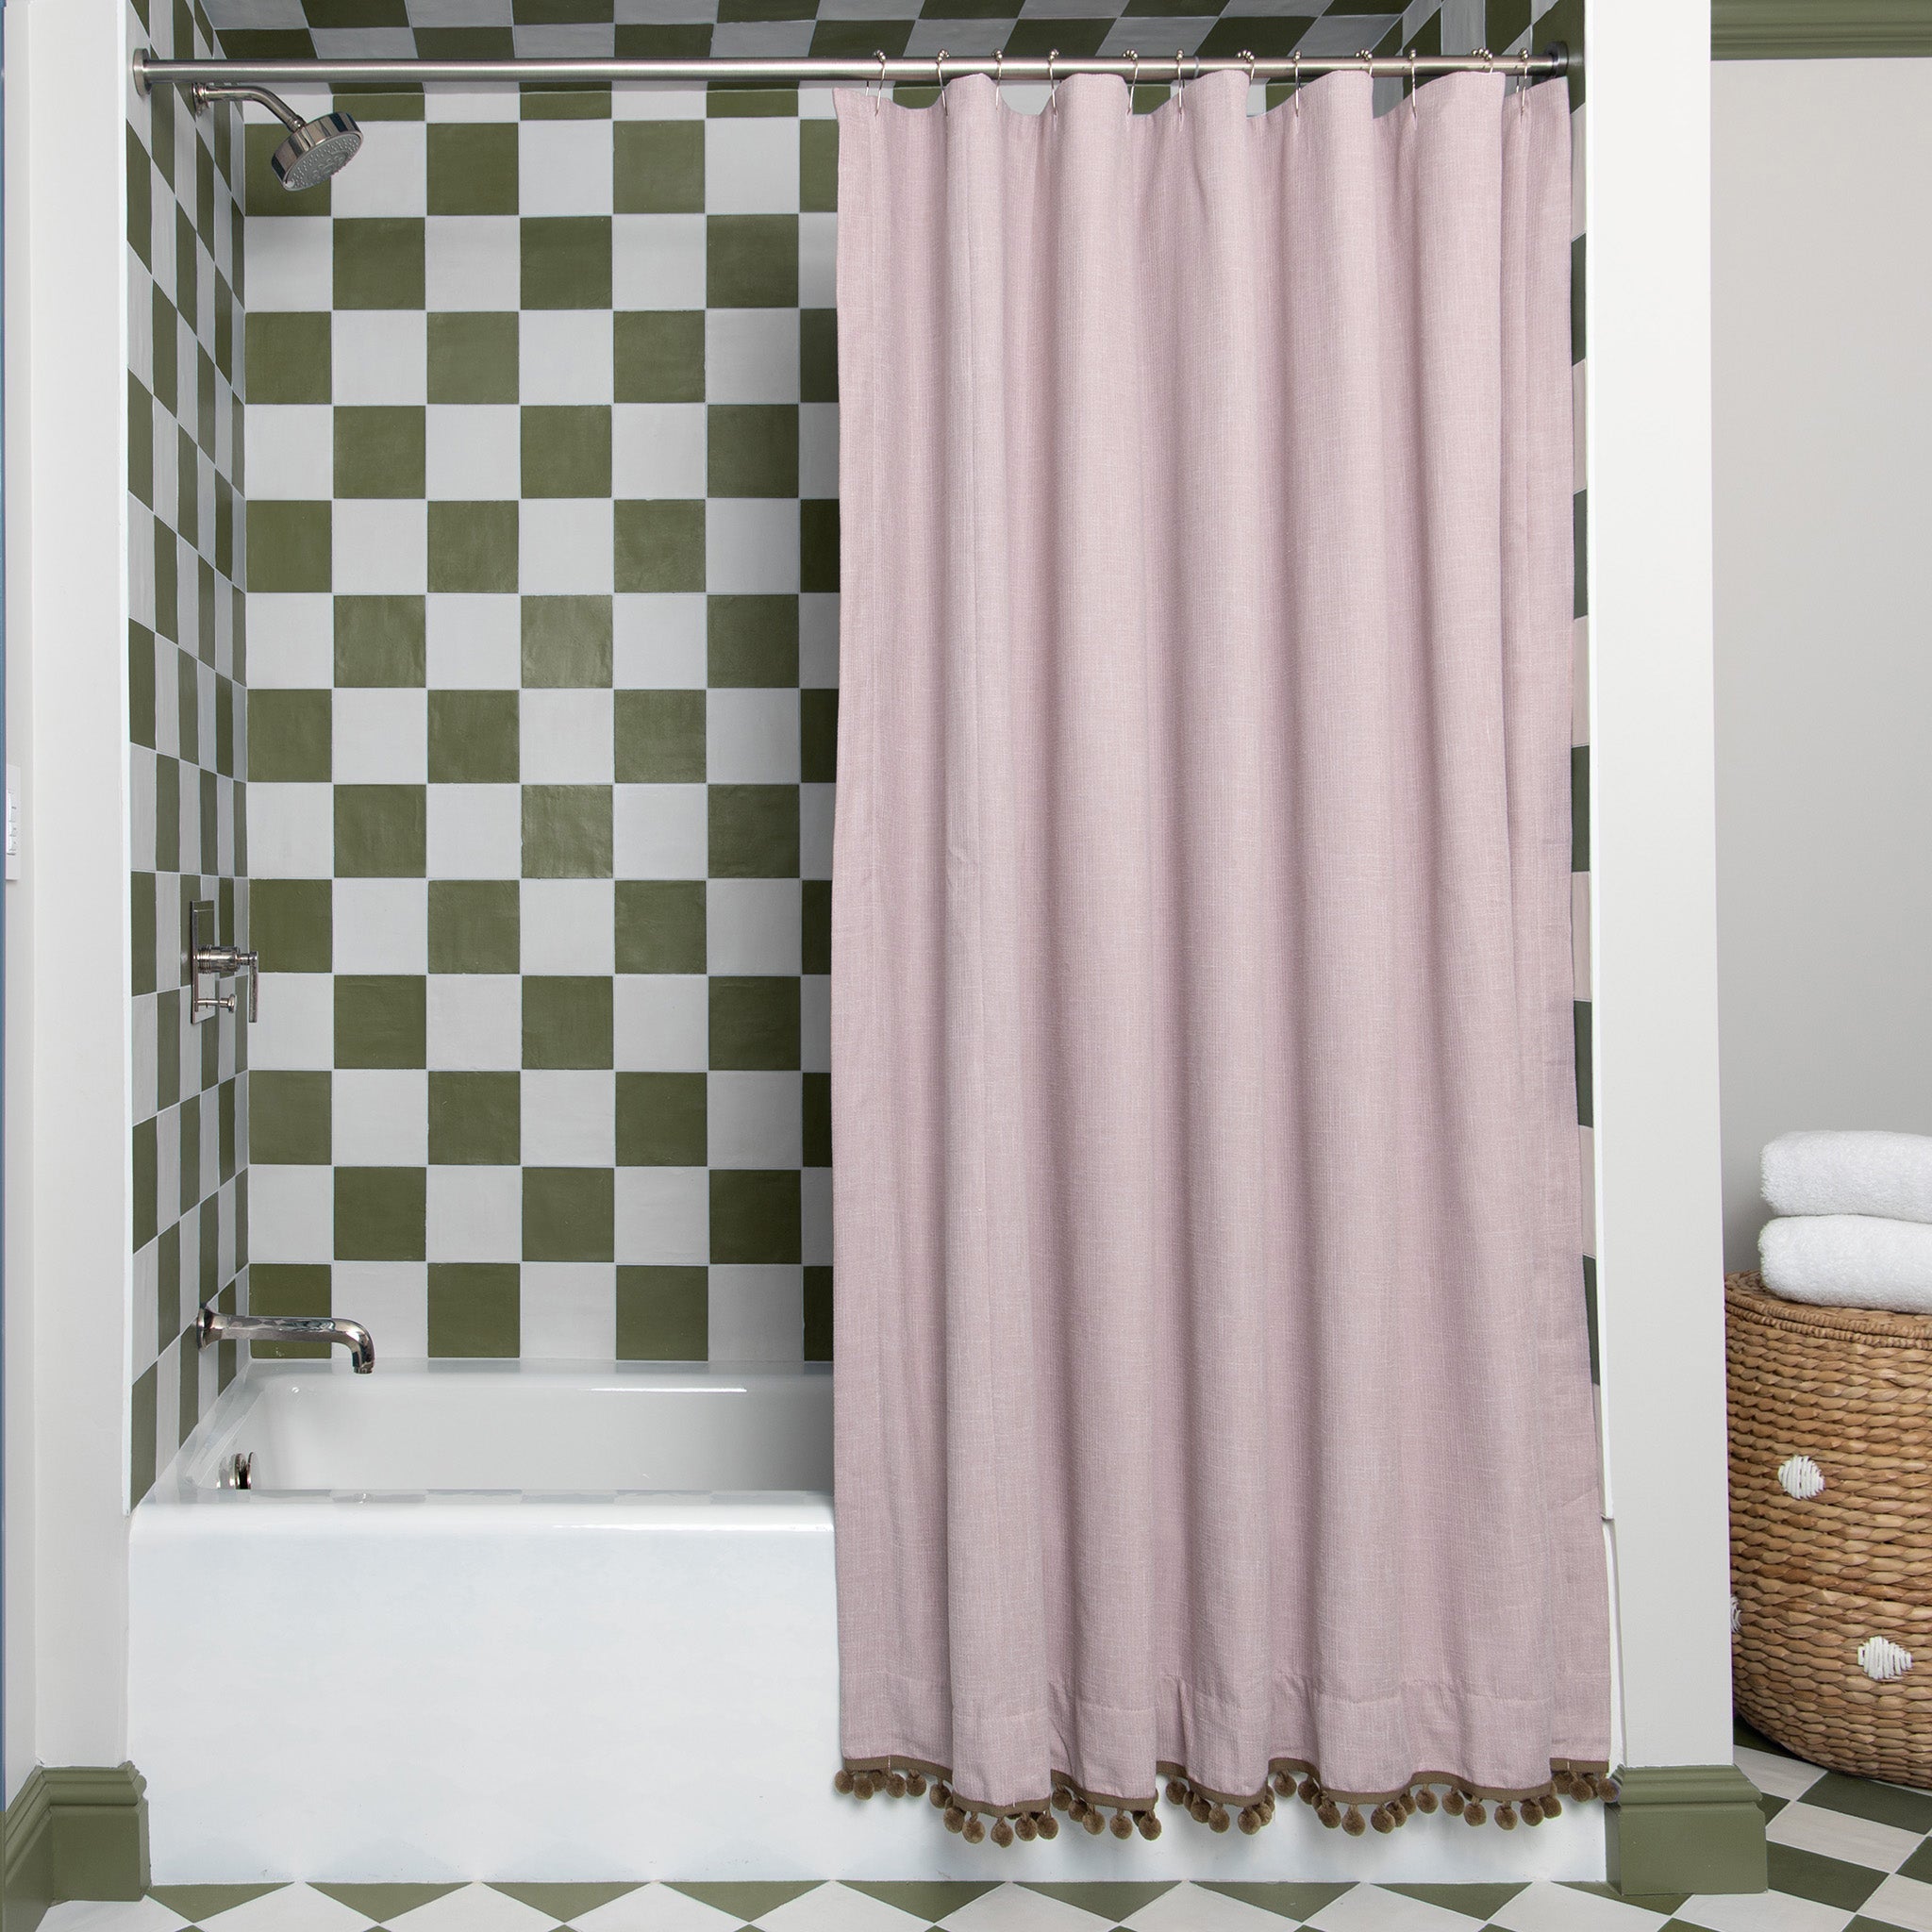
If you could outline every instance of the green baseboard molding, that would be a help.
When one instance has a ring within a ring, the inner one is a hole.
[[[31,1932],[50,1905],[66,1900],[135,1900],[144,1895],[149,1884],[148,1826],[144,1779],[131,1762],[115,1767],[35,1767],[0,1820],[0,1912],[4,1912],[6,1932]]]
[[[1619,1802],[1606,1807],[1607,1875],[1611,1885],[1629,1897],[1669,1893],[1742,1893],[1765,1891],[1768,1882],[1765,1823],[1755,1787],[1735,1765],[1628,1767],[1618,1772]]]
[[[1712,58],[1723,59],[1913,57],[1932,54],[1932,0],[1712,0]]]

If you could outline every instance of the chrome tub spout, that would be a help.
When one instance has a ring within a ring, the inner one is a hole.
[[[369,1330],[358,1323],[340,1317],[270,1316],[226,1313],[206,1306],[197,1319],[200,1348],[221,1341],[318,1341],[341,1345],[349,1351],[352,1367],[357,1374],[370,1374],[375,1362],[374,1343]]]

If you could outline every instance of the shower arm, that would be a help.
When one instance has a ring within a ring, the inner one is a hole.
[[[216,101],[251,101],[266,108],[292,132],[300,132],[305,125],[304,119],[276,95],[263,87],[238,81],[196,81],[188,83],[192,105],[196,111]],[[137,84],[141,76],[137,69]]]

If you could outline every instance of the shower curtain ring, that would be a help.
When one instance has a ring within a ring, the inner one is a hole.
[[[1173,85],[1174,93],[1177,113],[1184,116],[1183,94],[1183,76],[1182,72],[1185,54],[1185,49],[1177,48],[1175,58],[1174,75]]]
[[[1518,94],[1520,101],[1520,111],[1527,113],[1527,96],[1531,83],[1530,64],[1531,56],[1526,42],[1520,56]]]
[[[1047,64],[1049,87],[1049,106],[1057,114],[1057,92],[1058,83],[1056,75],[1056,65],[1058,58],[1058,48],[1050,50],[1047,58]]]
[[[1374,74],[1374,58],[1372,50],[1366,47],[1358,51],[1357,58],[1362,64],[1362,71],[1373,81]]]
[[[882,48],[874,51],[878,64],[878,74],[876,87],[874,93],[874,111],[875,117],[879,110],[879,105],[883,98],[886,86],[887,56]]]
[[[1245,63],[1248,86],[1251,91],[1256,83],[1256,55],[1251,49],[1244,49],[1240,51],[1237,58]]]
[[[946,77],[944,69],[947,57],[947,51],[942,48],[938,51],[935,59],[941,103],[943,109],[946,106]]]
[[[1135,95],[1138,86],[1138,71],[1141,58],[1136,50],[1129,48],[1124,58],[1130,62],[1130,77],[1127,84],[1127,104],[1129,120],[1133,117]]]
[[[1003,50],[996,50],[993,57],[995,72],[994,75],[996,101],[1000,99],[1003,83]]]
[[[1409,100],[1411,110],[1411,125],[1416,125],[1416,98],[1418,58],[1417,49],[1412,45],[1408,53],[1409,66]]]
[[[1292,56],[1292,95],[1293,116],[1298,122],[1299,114],[1299,95],[1301,88],[1300,66],[1301,56],[1297,50]]]
[[[1476,57],[1483,61],[1483,71],[1486,75],[1494,72],[1494,58],[1491,50],[1484,46],[1476,49]]]

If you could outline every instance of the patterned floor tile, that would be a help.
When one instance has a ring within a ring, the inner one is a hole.
[[[175,1932],[189,1922],[152,1896],[137,1901],[114,1902],[74,1901],[54,1906],[42,1920],[42,1932]]]
[[[1005,1883],[940,1921],[946,1932],[1093,1932],[1109,1922],[1081,1908],[1030,1888]]]
[[[492,1882],[491,1887],[558,1924],[578,1921],[586,1914],[640,1889],[636,1881],[611,1883],[543,1883]]]
[[[1528,1885],[1493,1914],[1491,1923],[1508,1932],[1652,1932],[1665,1924],[1668,1914],[1610,1896],[1573,1887],[1544,1881]]]
[[[1820,1855],[1824,1857],[1886,1873],[1895,1872],[1921,1845],[1921,1835],[1809,1801],[1787,1805],[1769,1824],[1766,1834],[1771,1843]]]
[[[744,1921],[665,1884],[649,1884],[583,1914],[573,1922],[575,1932],[734,1932]]]
[[[1863,1913],[1867,1918],[1902,1928],[1904,1932],[1932,1932],[1932,1885],[1894,1874],[1886,1879],[1864,1904]]]
[[[1283,1926],[1302,1924],[1303,1914],[1284,1912],[1232,1895],[1228,1891],[1182,1883],[1164,1890],[1160,1895],[1122,1919],[1129,1932],[1280,1932]],[[1307,1888],[1254,1887],[1241,1889],[1261,1894]]]
[[[1807,1803],[1890,1825],[1922,1839],[1932,1832],[1932,1794],[1894,1785],[1844,1776],[1836,1773],[1825,1773],[1804,1793]]]
[[[838,1883],[827,1883],[811,1889],[764,1913],[755,1922],[762,1932],[922,1932],[932,1921]]]
[[[405,1883],[333,1884],[321,1884],[313,1888],[367,1919],[387,1925],[393,1924],[408,1913],[459,1889],[458,1883]]]
[[[848,1889],[898,1908],[924,1924],[936,1924],[997,1887],[997,1881],[850,1881]]]
[[[251,1885],[198,1885],[154,1888],[150,1895],[188,1921],[203,1924],[235,1907],[281,1888],[275,1882]]]
[[[214,1922],[222,1932],[359,1932],[373,1922],[363,1912],[309,1886],[291,1884],[225,1910]]]
[[[1358,1885],[1342,1893],[1310,1917],[1307,1923],[1321,1932],[1472,1932],[1473,1922],[1467,1915],[1422,1898],[1371,1885]]]
[[[558,1922],[551,1913],[523,1902],[492,1885],[477,1883],[459,1887],[408,1912],[399,1922],[409,1932],[546,1932]]]
[[[1800,1897],[1771,1891],[1760,1894],[1691,1897],[1679,1910],[1675,1919],[1705,1932],[1845,1932],[1853,1916],[1851,1912]]]
[[[1740,1746],[1735,1755],[1739,1766],[1760,1791],[1787,1801],[1799,1798],[1820,1781],[1823,1775],[1816,1767],[1779,1753]]]

